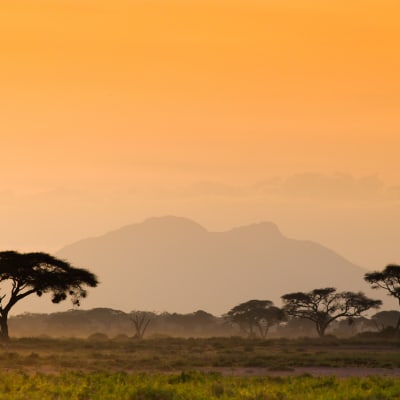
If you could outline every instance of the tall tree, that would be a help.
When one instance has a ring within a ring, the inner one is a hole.
[[[336,292],[336,288],[322,288],[320,289],[315,289],[308,293],[299,292],[283,295],[282,299],[285,305],[284,309],[288,315],[297,318],[302,318],[310,320],[314,322],[319,336],[324,336],[327,328],[332,321],[342,318],[351,318],[361,316],[363,312],[367,311],[371,308],[378,308],[383,303],[379,300],[374,300],[367,297],[361,292],[356,293],[352,292]]]
[[[10,311],[15,304],[29,295],[34,294],[41,296],[46,293],[50,293],[52,303],[58,303],[64,300],[69,296],[74,306],[79,306],[82,298],[86,297],[87,292],[83,287],[85,286],[96,287],[98,283],[96,276],[87,270],[73,267],[66,261],[56,258],[46,253],[39,252],[27,253],[20,253],[13,251],[2,251],[0,255],[0,303],[0,338],[5,341],[9,340],[8,323],[8,316]]]
[[[241,331],[245,333],[250,337],[256,336],[256,330],[258,330],[260,336],[264,338],[267,336],[268,332],[271,327],[280,323],[285,319],[285,313],[279,308],[274,306],[272,302],[268,300],[250,300],[233,307],[225,316],[226,319],[232,323],[238,325]]]
[[[372,285],[372,288],[377,289],[381,288],[387,291],[389,295],[397,299],[400,306],[400,265],[392,264],[388,264],[382,272],[377,271],[365,274],[364,279]],[[400,318],[399,318],[396,325],[396,331],[399,332],[400,330]]]

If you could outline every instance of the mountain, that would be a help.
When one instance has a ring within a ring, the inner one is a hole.
[[[280,296],[291,291],[307,291],[315,288],[332,286],[342,290],[362,290],[375,297],[378,292],[372,292],[363,280],[364,269],[351,263],[333,251],[319,244],[309,241],[291,239],[283,236],[275,224],[266,222],[240,227],[224,232],[210,232],[189,219],[168,216],[157,218],[151,218],[141,223],[127,226],[98,237],[82,240],[65,247],[58,252],[57,256],[66,259],[74,265],[87,268],[97,274],[101,283],[85,300],[85,307],[106,307],[122,309],[128,311],[137,309],[154,311],[187,312],[203,309],[216,314],[222,314],[239,303],[253,298],[270,299],[280,306]]]

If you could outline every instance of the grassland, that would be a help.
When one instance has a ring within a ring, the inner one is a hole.
[[[0,384],[1,398],[5,400],[10,399],[14,400],[23,399],[37,400],[58,399],[81,400],[91,399],[118,400],[191,400],[221,399],[242,400],[283,400],[287,399],[310,400],[375,400],[396,399],[400,398],[400,381],[392,378],[356,378],[340,379],[333,377],[318,378],[307,376],[279,378],[264,377],[260,378],[224,377],[214,373],[210,374],[194,372],[188,372],[175,375],[150,375],[146,374],[132,375],[120,373],[109,374],[101,373],[82,374],[78,373],[66,373],[59,375],[45,375],[39,374],[32,376],[16,373],[1,375]]]
[[[52,371],[57,372],[74,371],[78,368],[87,372],[174,372],[184,370],[222,368],[255,368],[286,371],[300,367],[325,367],[344,368],[348,367],[385,368],[389,369],[400,368],[400,340],[340,340],[335,338],[290,340],[286,339],[262,340],[235,338],[184,339],[178,338],[163,338],[138,341],[127,338],[108,340],[101,337],[89,340],[77,339],[24,338],[12,340],[9,345],[0,352],[0,369],[32,371]]]
[[[32,338],[14,339],[0,350],[0,399],[130,399],[134,400],[235,399],[247,400],[320,399],[400,399],[400,340],[395,340],[356,339],[341,340],[333,338],[289,340],[285,339],[263,340],[236,338],[185,339],[173,338],[148,339],[140,341],[122,337],[111,340],[99,336],[91,339],[66,339]],[[306,369],[311,368],[313,373],[328,367],[332,376],[311,376]],[[363,370],[362,376],[341,378],[341,371],[354,371]],[[388,376],[377,376],[376,372],[378,368]]]

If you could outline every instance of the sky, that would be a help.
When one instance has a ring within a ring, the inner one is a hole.
[[[162,0],[2,0],[0,6],[0,219],[0,241],[2,249],[33,250],[55,252],[66,244],[154,216],[175,215],[192,218],[210,230],[227,230],[243,224],[272,220],[287,237],[314,240],[331,248],[353,262],[370,269],[380,269],[390,262],[400,263],[400,114],[399,1],[373,0],[279,0],[194,1]]]

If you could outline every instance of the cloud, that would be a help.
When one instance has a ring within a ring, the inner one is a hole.
[[[254,186],[255,190],[261,193],[272,195],[277,195],[285,197],[324,200],[370,200],[383,195],[385,186],[383,181],[378,177],[374,175],[356,178],[349,174],[338,173],[333,175],[328,175],[317,173],[303,173],[292,175],[286,178],[276,178],[261,182]]]
[[[237,186],[221,183],[209,181],[199,181],[187,186],[183,190],[184,194],[190,196],[221,196],[228,197],[245,196],[249,194],[247,188],[243,187]]]
[[[387,187],[383,181],[376,175],[370,175],[357,178],[350,174],[338,173],[330,175],[326,174],[309,172],[282,177],[269,178],[251,185],[236,185],[210,181],[200,181],[171,190],[176,196],[191,197],[215,197],[234,198],[238,197],[245,198],[260,198],[290,201],[293,200],[327,202],[373,202],[392,201],[400,198],[400,186]]]

